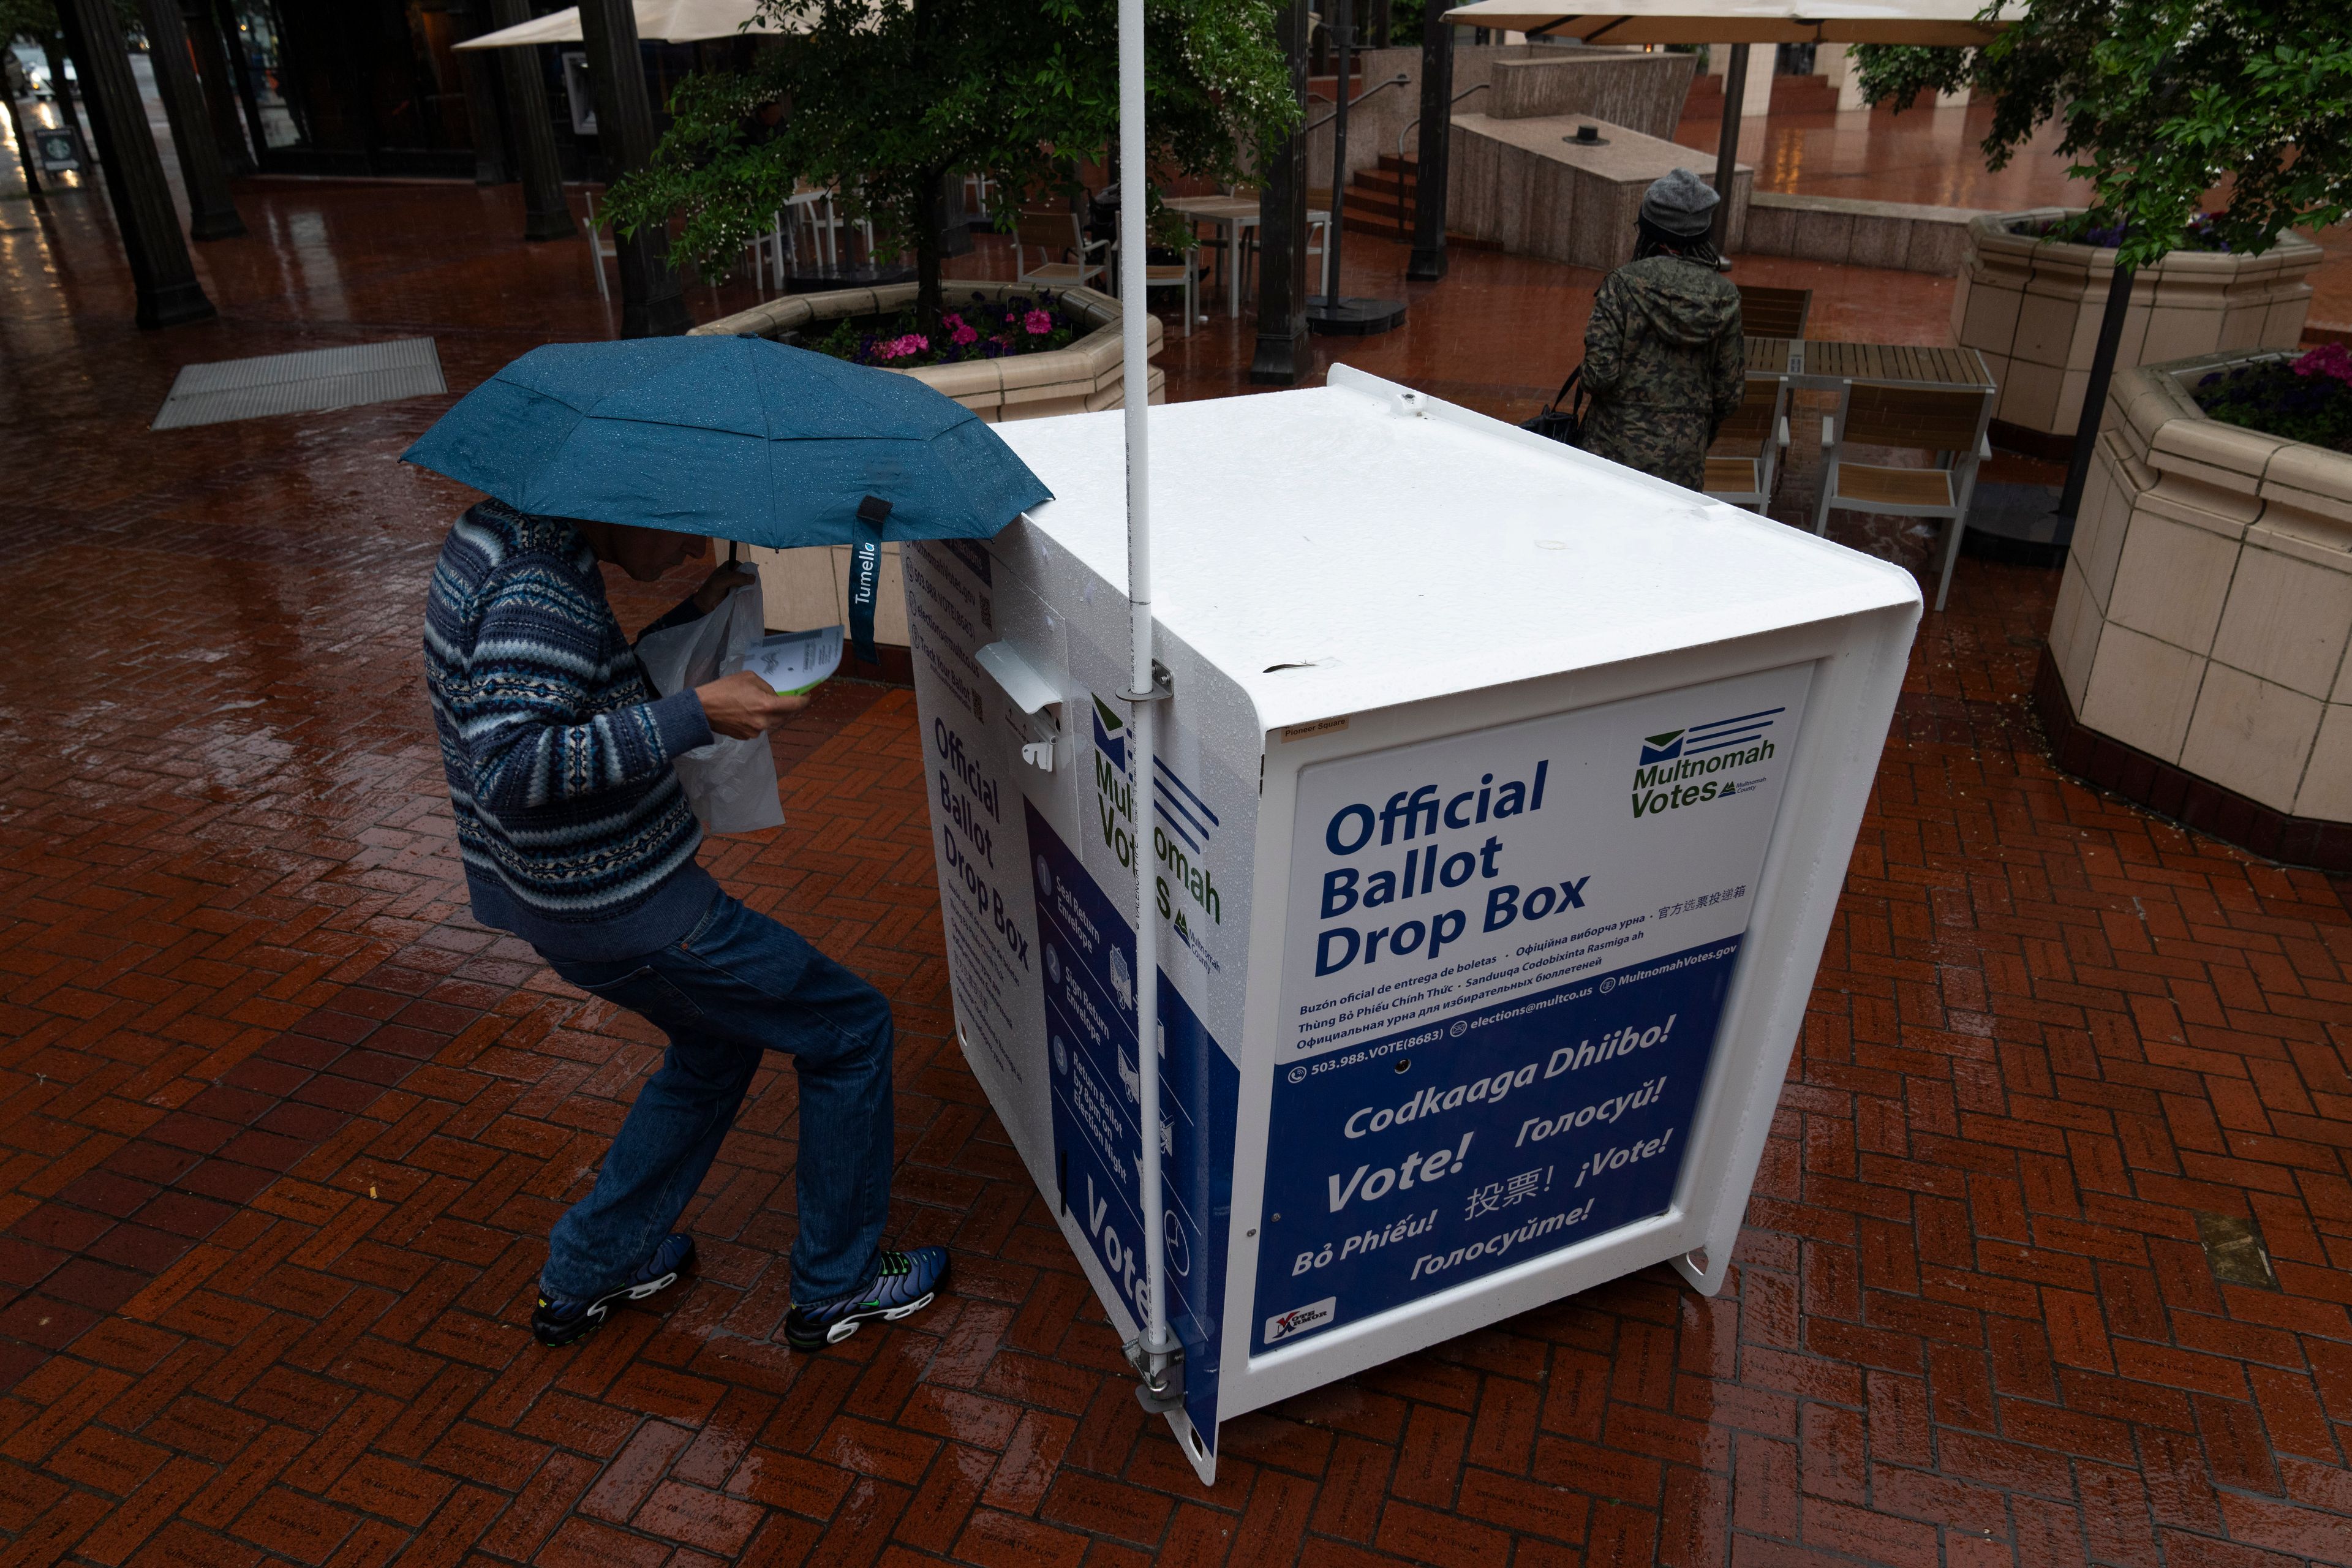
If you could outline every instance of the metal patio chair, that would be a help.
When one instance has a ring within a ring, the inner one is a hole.
[[[1787,416],[1788,384],[1784,377],[1748,377],[1740,405],[1726,419],[1706,458],[1705,492],[1713,498],[1764,514],[1770,501],[1790,441]]]
[[[1991,387],[1944,387],[1853,381],[1843,387],[1837,414],[1823,419],[1823,475],[1813,530],[1824,534],[1830,510],[1840,510],[1945,520],[1934,608],[1942,611],[1980,463],[1991,457],[1987,433],[1995,392]],[[1937,467],[1886,467],[1853,463],[1843,455],[1850,445],[1924,450],[1937,455]]]
[[[1736,284],[1741,300],[1743,332],[1748,336],[1802,340],[1812,297],[1811,289],[1774,288]]]
[[[1066,286],[1099,285],[1106,270],[1105,256],[1110,243],[1105,240],[1086,240],[1076,214],[1066,207],[1024,207],[1020,210],[1014,239],[1017,284],[1046,283]],[[1028,258],[1032,250],[1040,251],[1045,258],[1034,268]]]

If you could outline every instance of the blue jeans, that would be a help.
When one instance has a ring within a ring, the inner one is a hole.
[[[798,1234],[791,1256],[793,1297],[801,1303],[827,1300],[856,1290],[872,1276],[886,1220],[893,1152],[893,1024],[887,1001],[876,989],[783,926],[722,893],[680,942],[620,961],[546,960],[565,981],[646,1017],[670,1037],[664,1064],[645,1084],[607,1153],[593,1192],[553,1226],[542,1285],[549,1293],[575,1298],[594,1295],[622,1283],[671,1230],[704,1178],[767,1049],[791,1054],[799,1081]]]

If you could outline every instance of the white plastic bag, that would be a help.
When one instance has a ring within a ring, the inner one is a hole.
[[[784,821],[772,752],[765,735],[743,740],[717,737],[710,744],[679,755],[675,763],[688,806],[710,834],[745,833],[782,826]],[[742,650],[765,635],[761,589],[756,581],[731,592],[717,611],[685,625],[645,635],[635,647],[639,659],[656,690],[664,695],[702,685],[740,667]]]

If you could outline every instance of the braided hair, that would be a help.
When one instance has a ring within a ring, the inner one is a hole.
[[[1720,258],[1706,235],[1686,236],[1674,234],[1652,223],[1648,218],[1637,216],[1637,239],[1634,260],[1659,255],[1667,255],[1714,269],[1720,269]]]

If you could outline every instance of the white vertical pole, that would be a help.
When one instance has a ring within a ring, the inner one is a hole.
[[[1146,275],[1148,239],[1144,42],[1145,0],[1118,0],[1120,250],[1119,258],[1129,530],[1129,583],[1132,647],[1129,758],[1136,870],[1136,982],[1141,1151],[1139,1167],[1147,1289],[1144,1338],[1148,1371],[1156,1377],[1171,1346],[1167,1330],[1164,1214],[1160,1125],[1160,1076],[1158,1047],[1156,874],[1153,841],[1157,704],[1147,697],[1153,686],[1148,427],[1149,363]]]

